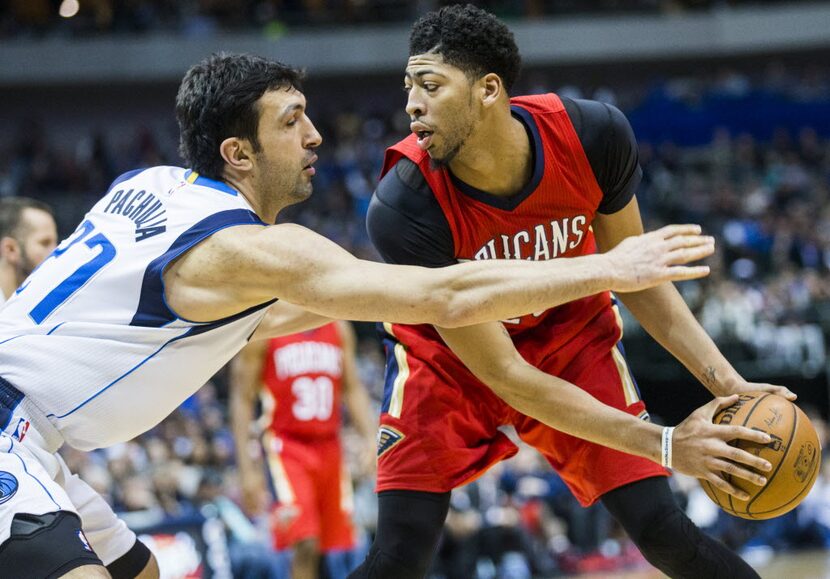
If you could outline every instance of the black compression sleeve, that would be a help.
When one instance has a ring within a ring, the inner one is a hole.
[[[680,579],[758,579],[758,574],[740,557],[723,544],[702,532],[677,506],[665,477],[654,477],[632,483],[606,493],[602,498],[602,503],[622,526],[649,562],[669,576]]]
[[[600,102],[587,100],[563,98],[562,100],[592,168],[596,179],[603,193],[603,199],[599,207],[599,212],[609,214],[620,210],[631,201],[642,178],[642,170],[640,166],[637,143],[630,125],[625,117],[616,107]]]
[[[441,267],[455,263],[453,240],[449,225],[437,201],[417,166],[409,159],[402,159],[382,179],[370,203],[367,218],[367,228],[371,241],[382,258],[388,263],[415,265],[430,267]]]
[[[450,493],[434,493],[414,491],[383,491],[378,494],[378,524],[375,540],[363,564],[349,575],[349,579],[421,579],[425,577],[434,556],[449,508]]]

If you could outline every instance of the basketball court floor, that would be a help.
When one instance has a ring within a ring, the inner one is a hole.
[[[756,568],[763,579],[830,579],[830,551],[811,551],[807,552],[791,553],[776,555],[764,565],[756,565]],[[655,570],[650,571],[626,572],[621,573],[580,575],[570,577],[582,579],[661,579],[665,576]]]

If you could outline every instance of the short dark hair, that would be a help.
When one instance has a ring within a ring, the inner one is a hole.
[[[34,209],[42,211],[54,217],[54,214],[50,206],[40,201],[26,197],[20,196],[3,198],[0,202],[0,239],[7,237],[11,237],[21,242],[25,234],[22,219],[23,212],[27,209]]]
[[[251,142],[255,150],[259,149],[257,134],[260,113],[256,103],[266,91],[283,88],[300,90],[304,74],[301,70],[279,62],[248,54],[218,53],[189,68],[182,81],[176,99],[176,115],[180,130],[180,154],[196,172],[213,179],[221,178],[224,162],[219,151],[220,142],[230,137],[244,138]]]
[[[428,13],[415,22],[411,30],[409,52],[410,56],[431,52],[440,53],[446,62],[462,70],[471,78],[476,79],[488,73],[495,73],[501,78],[507,91],[511,90],[518,76],[521,66],[521,58],[512,33],[505,24],[492,14],[470,4],[445,6],[439,10]]]

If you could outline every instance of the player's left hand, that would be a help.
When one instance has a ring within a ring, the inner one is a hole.
[[[757,383],[751,382],[741,379],[734,383],[726,395],[737,394],[741,394],[747,392],[760,391],[778,395],[783,397],[792,402],[796,400],[797,395],[784,386],[770,384],[768,383]]]

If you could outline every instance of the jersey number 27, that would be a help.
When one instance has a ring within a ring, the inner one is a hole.
[[[74,246],[82,242],[92,251],[100,246],[100,250],[89,259],[81,264],[76,270],[50,291],[30,310],[29,315],[33,321],[39,324],[45,320],[53,311],[59,307],[80,288],[84,285],[102,268],[116,257],[116,248],[103,233],[95,232],[94,226],[89,220],[85,220],[78,228],[74,234],[55,249],[48,259],[59,258]],[[26,289],[27,283],[19,288],[18,293]]]

